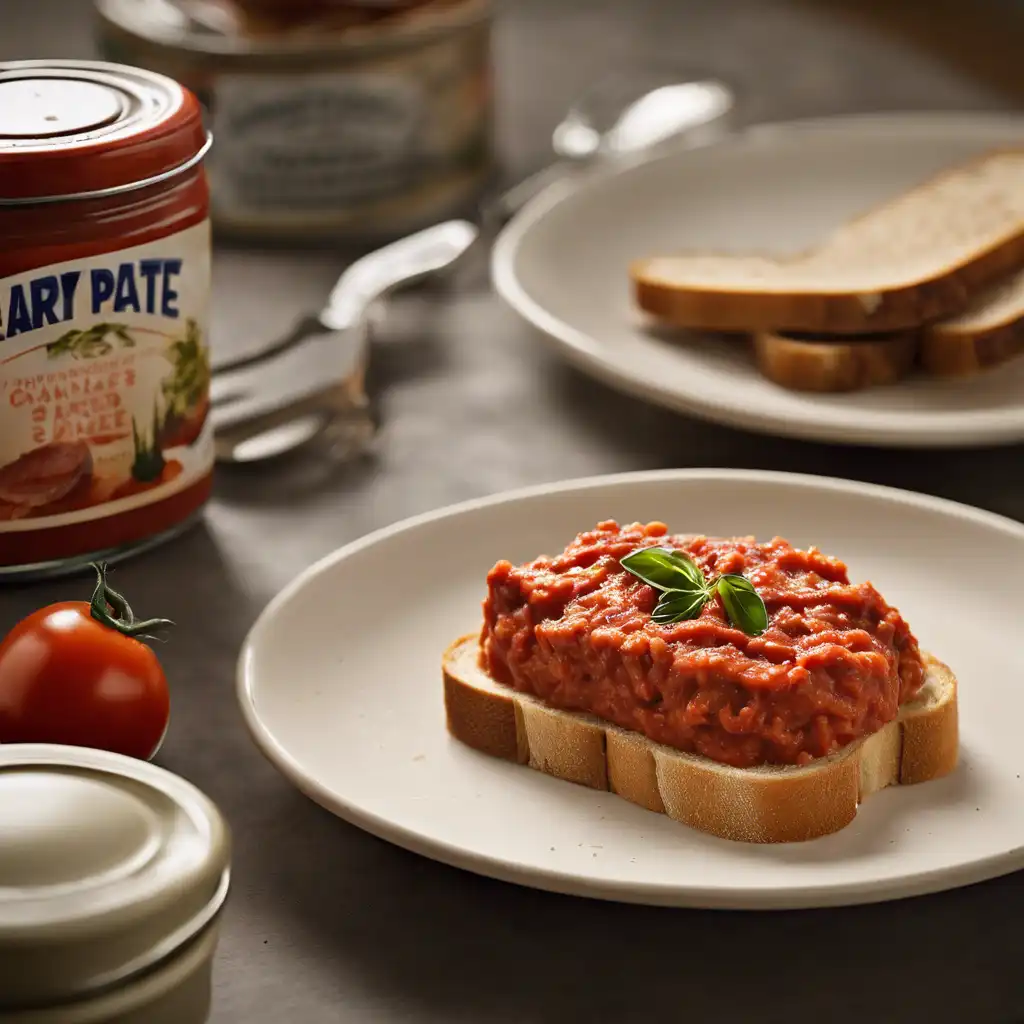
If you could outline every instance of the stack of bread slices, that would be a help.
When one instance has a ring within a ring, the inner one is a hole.
[[[630,269],[638,307],[661,324],[706,331],[741,332],[750,338],[758,367],[767,378],[789,389],[824,392],[847,391],[894,382],[913,370],[939,377],[967,376],[1003,363],[1024,352],[1024,151],[997,151],[950,169],[839,227],[814,248],[788,259],[743,255],[682,254],[641,259]]]

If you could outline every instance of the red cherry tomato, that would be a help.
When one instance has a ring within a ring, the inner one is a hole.
[[[43,742],[98,748],[148,760],[160,745],[169,721],[169,696],[165,675],[153,650],[143,642],[94,617],[95,595],[93,605],[82,601],[53,604],[25,617],[0,643],[0,743]]]

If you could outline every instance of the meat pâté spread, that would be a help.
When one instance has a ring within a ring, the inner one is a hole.
[[[808,764],[878,730],[896,717],[901,703],[913,698],[923,683],[924,669],[918,643],[903,618],[870,583],[850,584],[846,564],[813,548],[801,551],[779,537],[762,544],[751,538],[725,539],[669,534],[663,522],[627,525],[606,521],[577,537],[559,556],[542,556],[520,567],[500,560],[488,574],[480,655],[482,667],[499,682],[562,710],[586,712],[669,746],[738,767]],[[768,630],[754,637],[733,626],[717,596],[693,619],[660,626],[651,617],[659,592],[622,568],[620,560],[640,547],[663,546],[685,552],[709,578],[730,572],[748,577],[769,613]]]

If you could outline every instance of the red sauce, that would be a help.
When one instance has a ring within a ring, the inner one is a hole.
[[[488,575],[480,662],[496,680],[560,709],[587,712],[675,748],[738,767],[805,764],[872,733],[896,717],[900,704],[916,695],[925,674],[918,645],[907,624],[870,583],[850,584],[845,564],[814,549],[800,551],[779,537],[763,544],[751,538],[729,539],[669,535],[663,523],[620,525],[609,520],[580,535],[558,557],[542,557],[522,566],[499,561]],[[722,573],[746,574],[764,601],[770,617],[769,630],[755,638],[732,626],[716,597],[695,620],[660,626],[650,618],[658,593],[622,569],[618,560],[637,548],[658,544],[687,552],[709,577]]]

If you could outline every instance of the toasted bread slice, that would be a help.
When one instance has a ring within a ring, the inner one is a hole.
[[[968,376],[1004,363],[1024,352],[1024,270],[1020,270],[983,294],[960,316],[933,324],[922,331],[920,342],[920,361],[925,371],[935,376]]]
[[[758,368],[765,377],[788,389],[817,392],[847,392],[874,386],[892,384],[904,377],[913,366],[918,349],[918,338],[915,332],[901,332],[852,340],[842,337],[820,339],[762,331],[753,337],[753,347]]]
[[[758,367],[764,375],[777,384],[793,390],[825,392],[848,391],[897,381],[910,370],[916,356],[926,374],[945,377],[966,377],[999,365],[1024,353],[1024,270],[1020,270],[979,296],[962,315],[929,325],[919,332],[899,332],[855,338],[840,335],[820,336],[764,331],[754,335],[753,344]]]
[[[456,739],[487,754],[526,765],[561,779],[614,793],[632,802],[719,837],[755,843],[775,843],[807,840],[838,831],[854,819],[860,800],[894,783],[911,784],[938,778],[952,771],[958,760],[957,686],[953,672],[934,658],[926,657],[926,681],[917,698],[902,707],[898,718],[870,736],[806,767],[734,768],[700,756],[683,753],[588,715],[561,711],[495,682],[478,664],[479,634],[470,634],[452,643],[442,659],[448,729]]]
[[[642,311],[675,326],[720,330],[865,334],[921,328],[927,322],[959,314],[977,292],[1024,265],[1024,149],[993,153],[947,171],[843,225],[817,247],[791,258],[694,253],[641,259],[630,267],[636,302]]]

